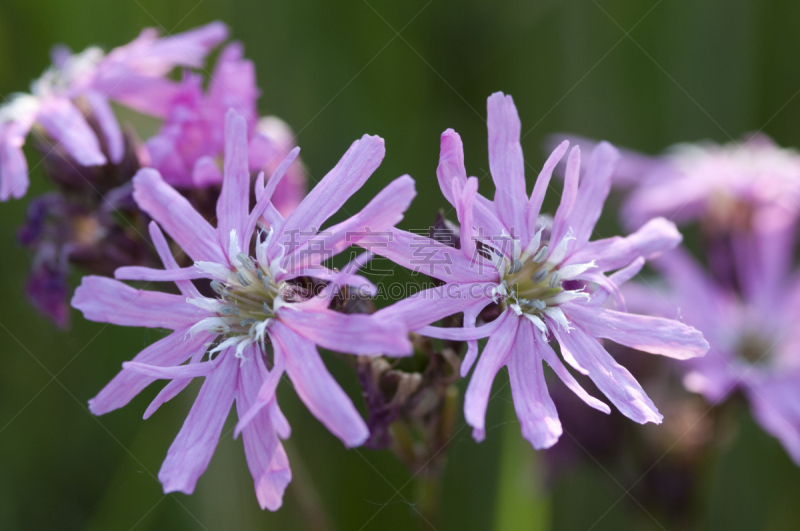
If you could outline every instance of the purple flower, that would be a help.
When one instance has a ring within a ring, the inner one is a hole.
[[[712,404],[722,403],[733,391],[740,390],[749,401],[755,419],[767,432],[779,439],[793,460],[800,466],[800,330],[797,325],[800,315],[800,285],[796,272],[791,271],[795,227],[760,235],[740,236],[736,241],[735,264],[740,287],[738,291],[722,286],[713,278],[683,249],[677,249],[659,258],[654,264],[667,280],[668,290],[656,290],[634,283],[626,287],[626,296],[630,303],[643,311],[669,317],[678,317],[701,330],[712,346],[706,356],[684,364],[684,384],[689,390],[700,393]]]
[[[665,216],[679,224],[701,221],[706,231],[733,230],[763,232],[778,229],[796,221],[800,210],[800,155],[793,149],[779,147],[767,136],[759,133],[737,142],[720,145],[711,143],[681,144],[674,146],[660,157],[652,157],[624,150],[613,179],[616,184],[633,188],[622,208],[621,217],[628,227],[637,228],[653,217]],[[585,146],[593,142],[575,139]]]
[[[107,144],[110,161],[117,164],[123,157],[124,140],[108,100],[113,100],[143,112],[163,116],[168,103],[179,88],[178,84],[163,77],[176,66],[199,67],[207,53],[227,36],[227,29],[223,23],[215,22],[194,30],[161,39],[153,28],[146,29],[131,43],[113,50],[107,56],[96,46],[74,55],[64,47],[56,47],[52,52],[53,65],[31,84],[31,94],[18,94],[0,108],[0,200],[23,197],[28,188],[28,170],[22,147],[32,127],[48,135],[82,166],[104,165],[108,160],[101,150],[101,143],[85,119],[85,113],[95,116]]]
[[[616,362],[597,339],[603,338],[647,352],[683,359],[702,355],[709,347],[697,330],[672,320],[626,313],[617,287],[639,272],[645,259],[674,246],[682,239],[671,222],[656,218],[630,236],[589,241],[607,195],[618,153],[606,142],[595,148],[584,177],[580,179],[580,151],[574,147],[568,156],[566,181],[560,205],[551,223],[539,214],[554,167],[567,152],[568,142],[562,143],[547,160],[529,197],[526,190],[519,118],[511,97],[498,92],[488,99],[489,163],[496,190],[494,201],[477,194],[478,179],[466,176],[461,138],[451,129],[442,134],[440,162],[437,173],[442,193],[455,208],[461,226],[459,250],[394,228],[392,241],[383,248],[364,238],[362,244],[408,268],[426,271],[446,284],[422,292],[375,314],[402,322],[420,334],[447,339],[471,340],[461,371],[466,375],[478,356],[477,337],[489,337],[465,394],[465,416],[477,441],[485,437],[485,414],[494,377],[503,366],[508,367],[513,399],[524,437],[537,449],[553,446],[563,431],[546,386],[542,362],[546,361],[565,385],[595,409],[609,413],[609,406],[585,392],[548,343],[553,338],[560,344],[563,359],[581,374],[587,375],[623,414],[638,422],[661,422],[662,416],[632,375]],[[439,328],[425,325],[463,311],[465,329]],[[499,317],[487,324],[475,327],[480,312],[493,303],[499,307]],[[600,306],[610,294],[618,302],[619,310],[604,309]]]
[[[286,124],[276,118],[265,118],[259,122],[256,104],[259,93],[256,83],[254,66],[251,61],[243,59],[243,49],[239,43],[231,43],[221,52],[214,71],[209,80],[207,93],[203,89],[203,76],[189,72],[185,74],[180,90],[171,101],[164,125],[159,134],[146,141],[153,168],[157,169],[168,183],[180,189],[218,185],[222,182],[222,172],[216,162],[224,150],[224,121],[228,109],[233,108],[246,119],[250,146],[249,169],[255,172],[263,170],[269,178],[281,162],[294,147],[294,136]],[[306,190],[305,174],[298,159],[289,169],[273,195],[272,202],[283,215],[287,215],[301,202]]]
[[[158,378],[170,380],[146,411],[145,418],[186,387],[195,376],[207,377],[158,474],[165,491],[191,493],[210,460],[233,401],[239,417],[236,433],[241,433],[260,506],[276,510],[292,474],[280,440],[289,436],[290,429],[275,400],[275,390],[284,372],[311,412],[348,446],[360,446],[368,437],[367,427],[350,400],[328,372],[316,347],[363,355],[378,353],[406,355],[412,351],[405,327],[368,315],[349,315],[328,309],[337,284],[353,284],[368,292],[375,287],[354,272],[363,259],[336,272],[321,266],[322,261],[350,246],[349,233],[370,230],[386,230],[400,220],[415,193],[413,179],[400,176],[377,195],[361,212],[321,232],[319,228],[368,178],[384,158],[383,139],[366,135],[352,145],[345,155],[288,217],[283,218],[269,201],[277,184],[300,150],[294,148],[265,186],[263,173],[256,184],[257,204],[249,211],[250,174],[248,168],[247,122],[234,111],[227,113],[224,178],[217,208],[218,227],[214,229],[155,169],[142,169],[134,179],[134,199],[153,219],[151,237],[166,268],[122,267],[116,273],[117,278],[152,281],[174,281],[182,295],[134,289],[115,279],[85,276],[72,302],[90,320],[117,324],[171,329],[173,333],[142,351],[89,403],[91,411],[100,415],[125,405],[144,388]],[[194,260],[194,266],[179,269],[159,226]],[[202,296],[191,279],[208,279],[216,297]],[[332,282],[316,293],[308,289],[307,276]],[[251,243],[261,216],[269,227],[259,231],[254,241],[255,257],[250,256]]]

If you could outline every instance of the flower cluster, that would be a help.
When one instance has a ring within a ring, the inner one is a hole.
[[[88,270],[70,303],[89,320],[120,325],[166,329],[172,333],[139,352],[89,404],[98,416],[124,406],[157,379],[168,381],[145,412],[145,419],[199,377],[205,380],[157,475],[166,492],[191,493],[210,461],[232,405],[239,416],[233,435],[241,436],[260,507],[277,510],[293,474],[282,441],[290,436],[290,424],[278,405],[276,391],[284,377],[315,417],[347,446],[391,446],[411,466],[420,464],[412,438],[440,451],[455,420],[455,381],[471,372],[463,412],[477,442],[486,438],[485,417],[495,375],[506,366],[523,436],[537,449],[553,446],[564,432],[545,377],[545,361],[565,387],[591,407],[608,414],[612,408],[583,389],[579,379],[585,375],[622,414],[639,423],[661,423],[662,415],[632,374],[609,354],[602,340],[680,360],[702,356],[709,347],[699,330],[674,319],[628,313],[621,287],[649,261],[681,244],[675,224],[663,218],[649,219],[627,237],[592,238],[620,158],[610,144],[600,142],[583,165],[580,149],[565,142],[554,149],[528,193],[520,136],[520,120],[511,97],[498,92],[488,99],[489,162],[495,191],[492,199],[478,193],[478,178],[467,176],[461,139],[452,129],[443,132],[437,174],[441,191],[456,213],[458,224],[439,219],[451,238],[432,228],[429,238],[396,228],[416,193],[414,180],[406,175],[391,181],[358,212],[335,224],[327,224],[378,168],[386,152],[381,137],[366,135],[355,141],[332,170],[306,195],[302,168],[289,126],[274,117],[258,118],[254,67],[236,42],[223,49],[207,82],[193,68],[227,35],[225,27],[217,23],[175,37],[159,38],[148,29],[137,40],[106,55],[95,49],[74,56],[57,49],[52,70],[2,110],[0,197],[22,197],[29,177],[20,148],[29,130],[38,132],[48,175],[58,190],[33,201],[20,240],[33,251],[35,267],[28,294],[60,324],[66,324],[67,309],[58,303],[68,295],[66,276],[70,262]],[[379,288],[359,272],[376,254],[433,278],[434,286],[375,311],[368,300]],[[354,356],[370,415],[366,422],[323,363],[320,348]],[[132,131],[123,133],[107,101],[111,100],[162,119],[160,132],[142,142]],[[566,174],[561,202],[552,218],[541,211],[554,169],[566,156]],[[330,260],[357,245],[366,251],[339,269]],[[176,66],[185,68],[180,82],[166,76]],[[478,340],[488,338],[480,356]]]
[[[659,158],[625,151],[613,177],[615,184],[629,191],[620,215],[624,226],[636,227],[655,214],[666,215],[680,224],[695,224],[699,228],[706,267],[685,248],[677,248],[652,262],[664,281],[628,284],[623,291],[629,306],[644,313],[678,319],[700,330],[711,345],[707,355],[675,367],[687,389],[701,394],[712,405],[720,405],[739,390],[749,403],[756,422],[780,441],[794,462],[800,464],[800,353],[795,323],[800,316],[800,288],[794,268],[797,225],[800,214],[800,155],[793,149],[780,147],[760,133],[726,145],[705,144],[676,146]],[[580,144],[593,144],[580,138]]]

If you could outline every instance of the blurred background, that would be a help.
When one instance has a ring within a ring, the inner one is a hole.
[[[568,131],[654,154],[679,141],[738,139],[744,133],[761,130],[786,147],[800,144],[800,73],[798,68],[800,4],[789,0],[680,0],[629,2],[620,0],[504,1],[452,0],[366,1],[148,0],[4,0],[0,5],[0,95],[21,91],[49,64],[49,47],[62,41],[77,51],[95,43],[107,49],[129,42],[146,25],[173,34],[216,19],[225,21],[257,66],[261,114],[277,114],[294,128],[312,184],[326,173],[355,139],[368,132],[386,138],[387,159],[351,204],[359,206],[393,178],[407,172],[416,179],[419,195],[401,226],[425,229],[444,203],[435,178],[441,132],[451,126],[464,138],[468,173],[482,177],[488,173],[484,101],[495,90],[513,95],[522,120],[529,183],[544,160],[543,139],[550,133]],[[259,510],[240,441],[225,436],[193,496],[164,495],[155,475],[191,404],[198,382],[144,423],[140,416],[158,389],[155,385],[123,409],[96,419],[85,405],[136,352],[159,337],[158,332],[86,322],[74,311],[72,329],[61,333],[25,303],[22,290],[30,259],[15,239],[28,200],[48,188],[36,169],[27,198],[0,205],[0,339],[0,529],[137,530],[185,529],[380,530],[433,529],[418,516],[418,478],[387,451],[347,450],[308,413],[289,387],[280,389],[280,401],[294,431],[287,445],[295,477],[277,514]],[[487,441],[476,445],[460,417],[449,445],[436,530],[666,529],[672,519],[638,495],[641,488],[679,466],[669,455],[703,423],[689,423],[682,432],[662,430],[663,453],[612,467],[588,448],[555,474],[546,471],[553,452],[535,453],[521,437],[503,371],[494,384],[497,395],[489,405]],[[745,407],[733,403],[723,415],[730,426],[685,478],[690,494],[686,529],[800,529],[800,473],[776,442],[754,425]],[[354,373],[330,356],[330,368],[358,404],[360,391]],[[614,198],[608,202],[598,233],[608,237],[618,231]],[[576,411],[580,422],[616,422]],[[153,133],[154,123],[135,122],[143,134]],[[625,433],[660,430],[631,424]],[[481,179],[481,192],[492,194],[490,179]],[[547,205],[554,209],[559,195],[551,192]]]

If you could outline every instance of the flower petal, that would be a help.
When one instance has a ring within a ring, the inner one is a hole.
[[[121,161],[124,154],[124,140],[120,126],[107,99],[102,95],[95,91],[87,91],[81,95],[88,100],[92,115],[97,121],[98,125],[104,136],[106,148],[112,163],[117,164]]]
[[[96,276],[85,276],[76,291],[71,303],[73,307],[83,312],[85,318],[93,321],[110,323],[125,326],[138,326],[152,328],[166,328],[174,330],[188,327],[208,316],[207,312],[187,303],[182,296],[152,291],[138,290],[114,279]]]
[[[511,235],[527,240],[527,224],[525,220],[525,213],[527,194],[525,182],[523,154],[520,143],[520,135],[521,123],[512,97],[499,92],[489,96],[487,103],[487,120],[489,144],[489,161],[491,174],[496,188],[494,200],[498,216]]]
[[[317,419],[321,422],[348,447],[359,446],[365,442],[369,434],[367,427],[350,399],[327,370],[315,346],[312,342],[301,337],[282,325],[277,325],[270,328],[270,335],[278,340],[287,354],[286,371],[299,397]]]
[[[536,450],[551,447],[557,442],[563,431],[554,403],[547,390],[540,351],[541,340],[536,338],[532,323],[521,320],[509,355],[507,364],[514,408],[521,425],[523,437],[529,441]]]
[[[240,238],[245,238],[249,215],[250,177],[248,162],[247,124],[244,118],[232,109],[228,109],[225,120],[225,136],[224,175],[221,192],[217,202],[217,211],[219,241],[222,249],[227,249],[231,232],[235,231]],[[247,244],[250,242],[241,242]]]
[[[507,361],[508,355],[513,346],[520,318],[506,311],[499,319],[503,319],[502,325],[489,339],[482,353],[468,385],[464,400],[464,413],[466,422],[473,427],[473,438],[480,443],[485,437],[485,416],[493,382],[498,371]]]
[[[100,148],[97,138],[78,109],[68,100],[63,98],[53,97],[47,99],[43,102],[41,111],[38,115],[38,122],[57,143],[82,166],[92,166],[105,164],[107,161]]]
[[[216,448],[221,432],[234,400],[236,392],[239,360],[229,350],[222,354],[219,365],[206,379],[181,429],[169,449],[158,475],[165,493],[177,492],[192,494],[199,478],[206,469]]]
[[[648,422],[661,423],[662,417],[653,403],[629,371],[617,363],[611,355],[601,346],[599,342],[577,326],[572,328],[567,332],[559,328],[554,321],[548,318],[550,329],[557,339],[566,359],[574,358],[586,372],[598,388],[624,415],[641,424]]]
[[[638,350],[682,360],[704,355],[709,350],[709,345],[699,330],[675,320],[627,313],[575,303],[566,303],[561,306],[569,319],[580,326],[592,336],[607,339]]]
[[[285,488],[291,481],[292,475],[286,455],[273,422],[269,408],[259,412],[243,431],[242,437],[247,463],[254,480],[256,495],[261,507],[274,511],[281,507]],[[261,357],[255,349],[251,349],[251,355],[245,357],[248,361],[252,360],[253,365],[239,371],[239,381],[236,402],[237,413],[240,418],[251,408],[258,395],[263,381],[267,378],[268,372]],[[274,398],[271,407],[278,408]]]
[[[179,365],[199,352],[203,353],[207,350],[206,344],[214,337],[207,333],[200,333],[193,337],[187,335],[188,329],[180,329],[147,347],[134,357],[133,361],[152,365],[169,366]],[[89,410],[96,415],[101,415],[122,407],[127,404],[145,388],[157,379],[128,370],[122,370],[93,398],[89,402]]]
[[[286,231],[301,231],[318,230],[327,219],[341,208],[347,200],[361,187],[380,164],[385,154],[384,142],[381,137],[365,135],[361,139],[354,142],[339,162],[314,188],[286,219],[284,226]],[[301,235],[297,243],[299,245],[305,242],[306,237]]]
[[[324,348],[340,352],[365,355],[412,355],[412,347],[408,337],[407,330],[401,323],[374,315],[346,314],[326,309],[307,311],[296,309],[301,303],[277,310],[277,315],[281,322],[300,336],[309,341]]]
[[[157,222],[194,261],[208,261],[223,264],[227,263],[226,254],[220,246],[216,231],[191,205],[186,198],[165,182],[157,170],[144,168],[134,176],[134,198],[139,206]]]

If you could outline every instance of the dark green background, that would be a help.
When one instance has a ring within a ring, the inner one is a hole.
[[[323,176],[353,140],[367,132],[387,139],[386,161],[351,204],[358,207],[392,178],[406,172],[416,178],[419,194],[403,226],[424,227],[443,203],[435,179],[440,132],[453,126],[465,139],[468,172],[483,178],[487,171],[485,99],[499,89],[514,96],[522,119],[529,178],[543,161],[542,140],[550,132],[571,131],[654,153],[675,142],[711,138],[722,142],[760,128],[785,146],[800,141],[799,5],[793,0],[497,1],[458,0],[404,1],[206,1],[4,0],[0,5],[0,94],[23,90],[47,66],[50,45],[61,41],[78,50],[95,43],[108,48],[129,42],[143,26],[159,25],[173,33],[216,19],[225,21],[256,64],[262,93],[260,111],[279,115],[294,128],[312,179]],[[410,473],[387,452],[346,450],[314,420],[288,388],[281,390],[281,401],[294,430],[288,449],[295,474],[282,510],[272,513],[259,511],[239,440],[224,437],[194,496],[164,495],[154,476],[190,405],[196,385],[144,423],[140,416],[157,389],[149,389],[125,409],[95,419],[84,405],[118,370],[121,363],[158,337],[158,332],[112,327],[83,321],[75,312],[73,330],[60,333],[28,307],[20,294],[29,258],[15,243],[15,228],[22,218],[27,198],[0,206],[0,296],[1,369],[0,374],[0,529],[320,529],[314,518],[325,517],[331,529],[424,529],[412,506],[418,498]],[[505,388],[489,406],[487,442],[477,445],[463,428],[450,443],[439,529],[583,529],[660,528],[628,497],[624,486],[590,460],[563,480],[553,497],[544,492],[536,455],[520,437]],[[800,473],[773,441],[743,414],[735,439],[723,445],[698,476],[698,529],[800,529]],[[358,392],[354,376],[333,359],[332,369],[355,398]],[[612,203],[597,231],[606,237],[616,230]],[[41,173],[34,170],[30,197],[46,189]],[[482,178],[481,191],[491,194],[491,180]],[[622,496],[620,503],[598,520]]]

